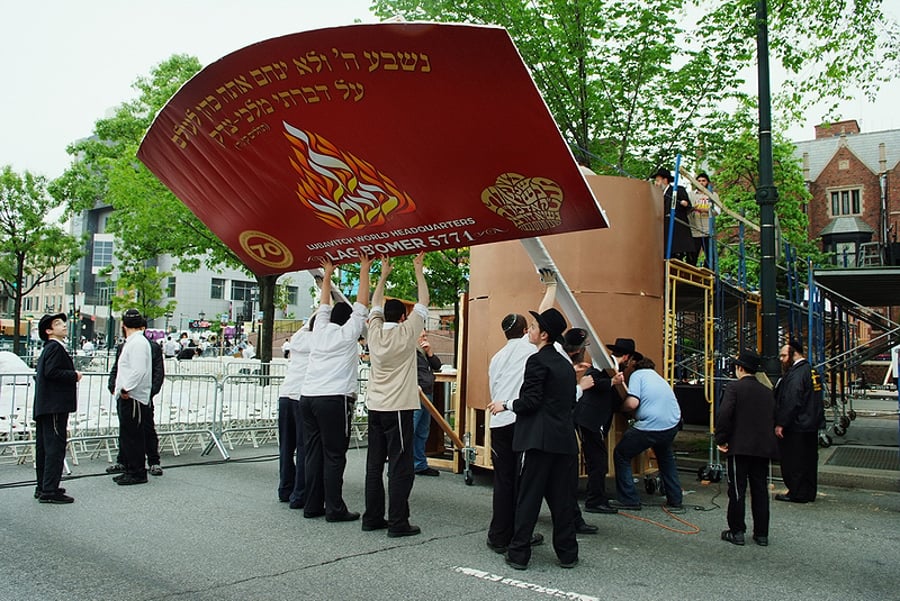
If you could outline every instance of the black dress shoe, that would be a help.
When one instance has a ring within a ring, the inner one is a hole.
[[[589,513],[614,514],[618,513],[618,510],[608,504],[592,505],[591,506],[585,505],[585,511]]]
[[[506,564],[516,570],[527,570],[527,564],[519,563],[514,561],[507,556],[505,559]]]
[[[735,545],[742,546],[745,544],[744,533],[742,532],[733,532],[730,530],[724,530],[721,534],[721,539],[725,541],[729,542]]]
[[[148,481],[146,474],[141,475],[125,473],[114,478],[115,483],[122,486],[135,485],[149,482]]]
[[[796,498],[791,496],[787,494],[775,494],[775,500],[779,501],[795,503],[807,503],[809,500]]]
[[[360,518],[360,514],[357,512],[346,511],[346,512],[339,514],[328,516],[330,515],[326,515],[326,522],[343,522],[354,521]]]
[[[433,468],[429,467],[422,470],[416,471],[415,474],[419,476],[426,476],[435,477],[440,476],[440,472]]]
[[[372,531],[385,529],[389,526],[386,520],[383,519],[378,522],[366,523],[368,522],[363,521],[362,528],[361,526],[362,531]]]
[[[529,545],[533,547],[541,545],[544,543],[544,539],[543,535],[539,533],[536,533],[531,537]]]
[[[305,501],[303,500],[295,500],[289,502],[289,508],[292,509],[303,509],[305,505]]]
[[[575,529],[577,534],[581,534],[585,535],[596,534],[599,529],[597,526],[588,524],[583,522],[576,525]]]
[[[41,489],[36,487],[34,493],[34,498],[39,500],[43,493]],[[55,491],[62,494],[66,494],[66,489],[64,488],[59,488]]]
[[[767,536],[760,536],[754,535],[753,534],[752,539],[757,545],[762,546],[768,546],[768,541]]]
[[[421,529],[417,526],[407,524],[406,526],[398,528],[388,530],[387,535],[392,538],[397,537],[404,537],[417,535],[421,533]]]
[[[49,494],[44,493],[40,495],[39,501],[40,503],[59,504],[69,504],[74,502],[74,498],[61,492],[57,491]]]
[[[560,560],[559,562],[559,566],[566,569],[570,569],[575,567],[579,562],[579,558],[576,558],[570,561],[564,561]]]
[[[504,554],[507,550],[507,546],[503,545],[498,545],[493,543],[489,540],[487,540],[486,545],[489,549],[499,554]]]
[[[319,510],[304,510],[303,517],[308,519],[312,519],[320,517],[325,515],[325,509],[321,509]]]
[[[642,507],[641,503],[635,504],[628,504],[620,502],[617,500],[611,500],[609,503],[610,507],[614,508],[618,510],[636,511],[640,511]]]

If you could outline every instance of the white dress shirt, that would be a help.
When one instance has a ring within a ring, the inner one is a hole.
[[[317,314],[312,339],[306,377],[303,384],[303,396],[328,396],[339,395],[356,397],[358,388],[358,369],[359,359],[357,342],[363,330],[368,313],[367,308],[359,303],[354,303],[351,315],[345,324],[339,326],[331,322],[332,305],[328,304],[320,304]]]
[[[505,346],[498,351],[491,359],[489,367],[489,377],[491,401],[508,401],[517,399],[524,380],[525,365],[528,358],[537,351],[536,347],[528,341],[528,334],[522,337],[508,340]],[[503,411],[490,417],[490,428],[496,428],[506,426],[515,422],[515,413],[511,411]]]

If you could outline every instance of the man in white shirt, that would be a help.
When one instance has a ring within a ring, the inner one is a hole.
[[[290,349],[290,359],[282,385],[279,392],[278,409],[279,449],[279,483],[277,492],[281,502],[289,502],[290,509],[302,509],[305,504],[305,456],[303,422],[300,406],[300,400],[302,385],[306,375],[311,347],[312,331],[315,321],[315,314],[286,342]]]
[[[420,406],[416,355],[419,335],[423,331],[428,314],[429,293],[424,274],[424,253],[420,252],[414,259],[418,301],[408,317],[403,303],[395,298],[383,303],[384,286],[391,269],[389,258],[383,256],[381,274],[374,294],[367,339],[370,353],[371,369],[367,392],[368,424],[368,442],[365,484],[366,509],[362,529],[367,531],[388,528],[388,537],[403,537],[420,534],[420,528],[409,523],[409,495],[414,481],[413,440],[413,414]],[[388,519],[385,520],[385,491],[383,481],[384,457],[388,457]]]
[[[119,358],[114,390],[117,397],[117,408],[119,420],[119,444],[125,467],[125,472],[113,478],[118,485],[142,484],[147,482],[147,472],[145,464],[145,440],[141,422],[154,419],[150,410],[152,378],[152,366],[151,343],[143,334],[144,319],[136,309],[129,309],[123,314],[122,321],[123,332],[126,339]]]
[[[359,513],[349,511],[342,497],[343,476],[349,439],[351,418],[358,387],[358,338],[362,333],[368,313],[370,257],[362,257],[360,264],[359,293],[353,307],[341,301],[331,306],[331,278],[335,268],[330,261],[323,262],[324,276],[312,339],[309,362],[300,400],[305,442],[305,499],[304,517],[313,518],[324,515],[329,522],[353,521],[359,518]]]

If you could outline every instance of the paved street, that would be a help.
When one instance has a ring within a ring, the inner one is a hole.
[[[436,478],[417,477],[412,498],[412,522],[423,527],[422,536],[389,540],[383,532],[361,532],[359,522],[330,524],[321,518],[310,520],[276,500],[275,446],[237,450],[231,462],[203,464],[196,452],[164,457],[165,475],[141,486],[118,487],[104,474],[105,461],[84,459],[64,485],[77,501],[69,506],[40,505],[32,497],[31,470],[25,466],[0,465],[0,539],[2,546],[0,600],[320,600],[336,599],[395,600],[455,600],[628,599],[652,601],[710,599],[886,600],[899,598],[900,493],[821,487],[818,502],[806,506],[774,503],[769,547],[737,547],[718,540],[725,523],[725,484],[699,485],[688,472],[681,473],[688,510],[682,525],[661,510],[661,497],[646,497],[640,521],[623,516],[585,515],[600,528],[600,535],[580,537],[580,565],[570,571],[557,567],[550,543],[551,525],[546,508],[538,526],[549,542],[536,549],[527,572],[514,571],[484,545],[491,501],[490,474],[478,473],[474,487],[464,486],[462,476],[445,473]],[[352,510],[362,510],[365,449],[350,449],[344,496]]]

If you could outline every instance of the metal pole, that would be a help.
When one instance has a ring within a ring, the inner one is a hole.
[[[774,382],[780,374],[780,366],[778,360],[778,335],[775,262],[775,205],[777,201],[777,190],[774,185],[771,131],[771,120],[767,18],[767,0],[758,0],[757,9],[758,89],[759,115],[759,184],[756,195],[756,199],[759,206],[761,227],[760,237],[761,255],[760,278],[762,328],[763,337],[762,358],[765,371]]]

